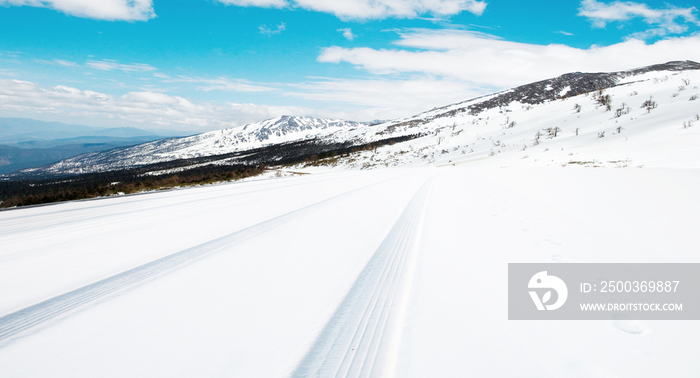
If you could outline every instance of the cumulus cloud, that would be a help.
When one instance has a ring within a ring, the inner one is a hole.
[[[45,87],[33,82],[0,78],[0,116],[23,117],[31,113],[33,118],[87,124],[98,126],[113,125],[128,125],[147,128],[161,128],[205,131],[238,126],[282,115],[306,115],[367,121],[407,116],[437,106],[462,100],[479,95],[480,91],[468,83],[429,77],[418,77],[409,80],[391,79],[368,79],[360,80],[325,78],[312,78],[302,83],[284,85],[277,91],[282,97],[306,100],[316,104],[316,108],[229,102],[225,103],[197,101],[179,96],[148,90],[131,91],[121,95],[112,95],[65,85]]]
[[[478,15],[482,14],[486,6],[485,2],[473,0],[336,0],[332,1],[326,0],[295,0],[295,5],[306,9],[334,14],[339,18],[348,19],[381,19],[390,17],[405,18],[415,18],[422,14],[453,15],[466,11]]]
[[[337,29],[337,31],[342,32],[344,38],[345,38],[350,41],[352,41],[355,37],[355,36],[352,32],[351,28],[344,28],[340,29]]]
[[[445,30],[413,29],[400,32],[400,40],[395,43],[399,46],[411,48],[411,50],[397,49],[345,48],[335,46],[323,49],[317,60],[321,62],[335,63],[346,62],[380,75],[403,74],[428,74],[481,85],[492,85],[505,88],[540,80],[573,71],[587,71],[592,72],[621,70],[674,60],[691,60],[700,61],[700,35],[667,39],[650,44],[634,39],[609,46],[580,49],[558,44],[538,45],[505,41],[484,34],[460,30]]]
[[[286,30],[286,24],[283,22],[276,26],[276,29],[271,29],[269,28],[265,25],[260,25],[259,28],[260,33],[261,33],[268,36],[279,34],[283,31]]]
[[[95,19],[117,21],[145,21],[156,16],[153,9],[152,0],[102,0],[98,1],[94,0],[0,0],[0,5],[5,6],[27,6],[47,8],[56,10],[72,16]]]
[[[190,130],[197,129],[205,131],[228,127],[233,127],[281,115],[300,115],[314,113],[309,109],[301,107],[258,105],[254,104],[195,102],[178,96],[146,91],[129,92],[121,96],[117,96],[66,86],[43,87],[28,81],[0,79],[0,113],[5,115],[32,114],[36,117],[49,116],[63,120],[98,120],[102,123],[109,121],[116,121],[126,124],[186,129]]]
[[[660,8],[654,9],[643,3],[627,2],[616,1],[611,3],[605,3],[594,0],[583,0],[579,9],[579,15],[588,18],[594,27],[603,28],[609,23],[627,21],[636,18],[640,18],[649,25],[655,25],[656,27],[645,32],[633,34],[633,38],[645,38],[670,34],[678,34],[688,31],[687,23],[700,25],[700,22],[695,15],[696,11],[695,7],[684,8],[668,5],[664,8]]]
[[[480,16],[487,6],[487,2],[475,0],[288,0],[217,0],[221,3],[242,6],[273,7],[295,7],[332,14],[342,19],[382,19],[391,17],[404,18],[413,18],[426,14],[448,16],[467,11]]]

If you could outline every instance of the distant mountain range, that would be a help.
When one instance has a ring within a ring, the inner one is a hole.
[[[700,130],[700,89],[700,64],[689,61],[667,63],[612,73],[572,73],[427,111],[411,117],[378,123],[364,123],[306,117],[283,116],[237,128],[220,130],[187,137],[166,139],[100,152],[91,152],[39,168],[25,169],[15,175],[68,175],[126,169],[171,161],[222,155],[222,160],[208,159],[206,164],[235,164],[241,161],[227,155],[287,143],[314,141],[322,144],[345,143],[358,146],[375,141],[411,135],[419,138],[357,154],[345,160],[333,160],[334,165],[365,168],[384,165],[417,164],[438,165],[488,161],[509,164],[611,166],[649,165],[700,166],[700,137],[695,130]]]
[[[41,166],[85,153],[104,151],[120,147],[130,146],[169,137],[187,135],[186,133],[170,130],[144,130],[130,127],[108,128],[98,128],[80,125],[73,125],[56,122],[45,122],[31,119],[13,118],[0,118],[0,174],[12,172],[24,168]]]
[[[125,169],[176,160],[197,158],[217,155],[221,155],[289,142],[317,139],[322,139],[333,142],[350,140],[368,136],[366,123],[308,117],[280,116],[266,121],[249,124],[243,127],[219,130],[182,138],[172,138],[101,152],[89,153],[64,160],[46,167],[26,169],[24,173],[41,172],[61,174],[72,174],[102,172],[119,169]]]
[[[46,122],[37,120],[22,118],[0,118],[0,144],[13,144],[34,141],[59,140],[82,137],[102,137],[125,138],[158,136],[163,137],[173,137],[178,136],[189,135],[192,133],[170,130],[146,130],[130,127],[106,128],[101,128],[79,125],[68,124],[57,122]]]

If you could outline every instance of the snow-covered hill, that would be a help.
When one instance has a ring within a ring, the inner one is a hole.
[[[346,165],[353,167],[372,167],[402,165],[446,165],[545,166],[681,167],[700,168],[700,64],[693,62],[673,62],[617,73],[586,74],[574,73],[422,113],[412,117],[379,125],[388,135],[406,133],[425,133],[424,137],[354,156]]]
[[[614,73],[572,73],[459,103],[433,109],[408,118],[373,124],[314,118],[284,116],[238,128],[215,131],[189,137],[169,139],[105,152],[81,155],[52,165],[22,171],[22,173],[78,174],[128,168],[175,160],[226,154],[282,143],[313,139],[329,143],[345,142],[366,143],[388,138],[420,134],[419,138],[333,160],[332,165],[353,168],[364,168],[410,164],[433,165],[474,163],[479,164],[518,165],[651,166],[700,167],[700,89],[700,63],[685,61],[662,64]]]

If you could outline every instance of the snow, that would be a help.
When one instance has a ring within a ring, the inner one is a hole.
[[[696,341],[700,331],[697,322],[655,321],[624,323],[597,321],[507,321],[507,262],[699,262],[694,217],[699,211],[700,176],[697,169],[575,169],[547,167],[490,168],[461,166],[438,168],[397,168],[368,171],[343,171],[119,197],[0,212],[2,314],[7,314],[171,254],[225,240],[205,255],[74,308],[11,337],[4,337],[0,346],[0,375],[4,377],[126,377],[221,376],[276,377],[305,376],[304,361],[312,360],[325,331],[341,314],[348,324],[371,326],[381,344],[353,344],[353,326],[339,328],[328,364],[350,350],[357,361],[347,372],[372,371],[400,377],[451,376],[698,376]],[[372,290],[380,284],[387,288],[381,298],[392,300],[388,312],[369,324],[359,315],[343,310],[351,292]],[[405,273],[386,277],[371,267],[393,244],[407,253],[392,265]],[[226,238],[247,229],[256,230],[244,238]],[[367,345],[361,354],[349,345]]]
[[[415,132],[428,132],[429,136],[407,143],[383,148],[372,160],[378,163],[369,160],[369,153],[356,164],[360,166],[366,162],[376,165],[396,159],[398,165],[434,165],[457,164],[496,166],[552,166],[673,167],[700,168],[700,102],[690,100],[692,96],[699,93],[700,71],[682,72],[653,72],[627,78],[624,84],[604,90],[612,99],[612,111],[607,111],[595,102],[592,94],[570,97],[537,105],[512,103],[506,108],[493,108],[476,115],[461,113],[448,117],[438,118],[416,128]],[[659,105],[650,112],[641,108],[642,103],[651,97]],[[558,136],[549,138],[545,129],[559,128]],[[630,112],[615,118],[615,110],[624,106]],[[536,146],[534,141],[538,132],[544,134]],[[583,108],[579,114],[573,109],[577,103]],[[516,122],[512,128],[506,126],[511,122]],[[686,86],[683,80],[689,80],[691,84]]]
[[[459,110],[497,95],[471,100],[379,125],[347,126],[308,118],[287,129],[281,118],[250,126],[247,136],[264,135],[286,141],[314,131],[342,140],[362,137],[368,140],[423,132],[420,138],[333,160],[282,168],[239,182],[2,211],[0,220],[0,377],[181,377],[204,376],[265,377],[469,377],[695,377],[700,376],[697,341],[700,336],[700,323],[691,321],[507,321],[507,264],[512,262],[699,263],[696,213],[700,213],[700,102],[690,99],[699,92],[700,71],[680,72],[651,72],[625,78],[622,84],[604,91],[612,97],[612,112],[597,104],[592,93],[531,105],[514,102],[473,115]],[[170,154],[211,152],[209,141],[237,138],[235,132],[218,131],[183,150],[171,149]],[[651,97],[658,105],[649,112],[640,105]],[[614,115],[624,102],[624,115]],[[546,136],[555,127],[558,136]]]

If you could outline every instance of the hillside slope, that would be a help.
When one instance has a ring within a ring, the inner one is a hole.
[[[692,62],[676,62],[628,71],[608,74],[569,74],[484,97],[436,109],[408,118],[379,125],[389,133],[423,133],[427,135],[410,142],[386,147],[373,152],[364,152],[343,164],[350,167],[390,166],[411,164],[448,165],[462,164],[508,166],[584,166],[700,168],[700,64]]]

